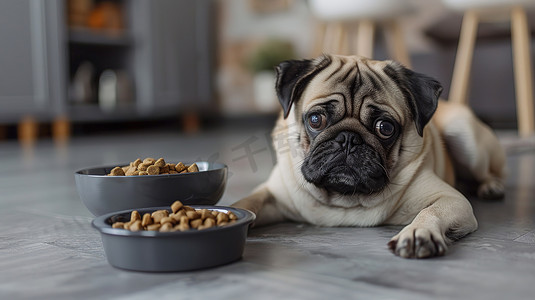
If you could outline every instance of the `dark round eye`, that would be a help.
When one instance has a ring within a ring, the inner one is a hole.
[[[321,114],[317,113],[313,113],[309,115],[308,120],[309,125],[312,129],[317,130],[323,130],[326,126],[326,118]]]
[[[395,127],[393,123],[389,121],[385,120],[378,120],[375,124],[375,130],[377,135],[382,138],[385,139],[389,138],[394,135],[395,131]]]

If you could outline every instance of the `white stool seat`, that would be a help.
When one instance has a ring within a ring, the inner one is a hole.
[[[312,13],[322,20],[327,21],[351,21],[363,19],[370,19],[374,20],[381,19],[386,19],[402,15],[410,12],[412,9],[408,4],[408,0],[310,0],[309,2]]]
[[[410,58],[405,45],[401,27],[398,21],[400,17],[414,10],[414,6],[410,5],[408,0],[309,0],[309,6],[312,13],[318,20],[318,37],[321,37],[315,48],[315,53],[320,52],[326,53],[359,55],[373,59],[373,52],[375,29],[378,25],[383,27],[389,50],[394,58],[405,65],[410,67]]]
[[[535,6],[535,0],[442,0],[447,7],[451,9],[460,11],[473,10],[498,9],[505,8],[517,5],[527,7],[531,7]]]

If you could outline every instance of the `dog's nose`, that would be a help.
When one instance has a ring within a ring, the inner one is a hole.
[[[362,139],[360,135],[354,132],[348,131],[343,131],[339,133],[335,139],[335,141],[339,143],[342,147],[343,148],[347,148],[351,149],[354,146],[362,143]]]

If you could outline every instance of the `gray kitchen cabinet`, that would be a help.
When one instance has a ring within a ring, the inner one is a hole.
[[[134,3],[134,15],[137,21],[132,23],[134,33],[138,47],[135,52],[137,56],[136,65],[138,77],[138,95],[139,107],[143,110],[174,108],[177,112],[198,110],[208,107],[213,100],[213,82],[214,30],[213,1],[209,0],[190,1],[186,0],[162,0],[148,2],[142,1]]]
[[[25,115],[31,115],[37,118],[48,118],[53,115],[62,113],[64,101],[63,94],[63,63],[61,59],[63,51],[58,42],[62,33],[58,28],[59,24],[57,19],[61,4],[61,1],[3,0],[0,3],[0,123],[16,122]]]
[[[18,123],[25,115],[43,122],[52,122],[59,117],[64,121],[89,123],[94,122],[125,121],[177,116],[183,113],[191,113],[210,106],[213,100],[213,77],[214,35],[213,0],[192,1],[184,0],[173,1],[117,0],[123,9],[125,28],[119,36],[84,28],[70,28],[68,24],[67,0],[1,0],[0,8],[0,124]],[[103,111],[98,103],[98,78],[107,69],[127,71],[133,87],[131,101],[113,110]],[[83,103],[74,101],[69,92],[75,74],[80,65],[88,61],[93,64],[95,71],[93,98]]]

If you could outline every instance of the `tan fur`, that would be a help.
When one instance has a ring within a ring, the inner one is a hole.
[[[390,175],[391,183],[381,193],[370,195],[334,196],[306,181],[303,177],[300,168],[309,147],[303,133],[303,124],[299,116],[310,106],[324,98],[334,99],[333,90],[344,94],[344,87],[328,81],[326,75],[341,66],[334,64],[320,73],[311,81],[294,108],[298,113],[290,113],[287,119],[279,118],[273,132],[274,142],[283,133],[294,147],[291,151],[278,149],[276,144],[278,162],[273,169],[269,179],[250,196],[239,201],[233,205],[251,210],[257,214],[257,224],[267,224],[281,221],[285,219],[325,226],[373,226],[385,224],[407,225],[400,233],[393,237],[389,245],[394,253],[403,257],[425,257],[445,254],[446,244],[477,229],[477,223],[468,200],[454,188],[455,178],[453,163],[449,151],[453,151],[456,167],[465,168],[464,173],[472,173],[481,184],[480,189],[484,193],[499,189],[504,175],[504,154],[496,138],[488,128],[475,118],[468,108],[461,105],[441,102],[432,120],[424,129],[423,138],[419,136],[410,120],[410,113],[404,103],[395,100],[400,98],[400,92],[392,86],[381,98],[392,100],[373,103],[394,115],[403,126],[403,137],[397,146],[411,151],[401,151],[399,157],[394,157]],[[365,61],[355,57],[335,57],[345,68],[358,62],[360,68],[373,68],[378,74],[387,62]],[[364,108],[367,100],[363,100],[359,107],[352,107],[346,103],[347,111],[354,113],[356,118],[365,118]],[[346,126],[359,126],[347,119]],[[302,137],[300,142],[296,141],[298,136]]]

